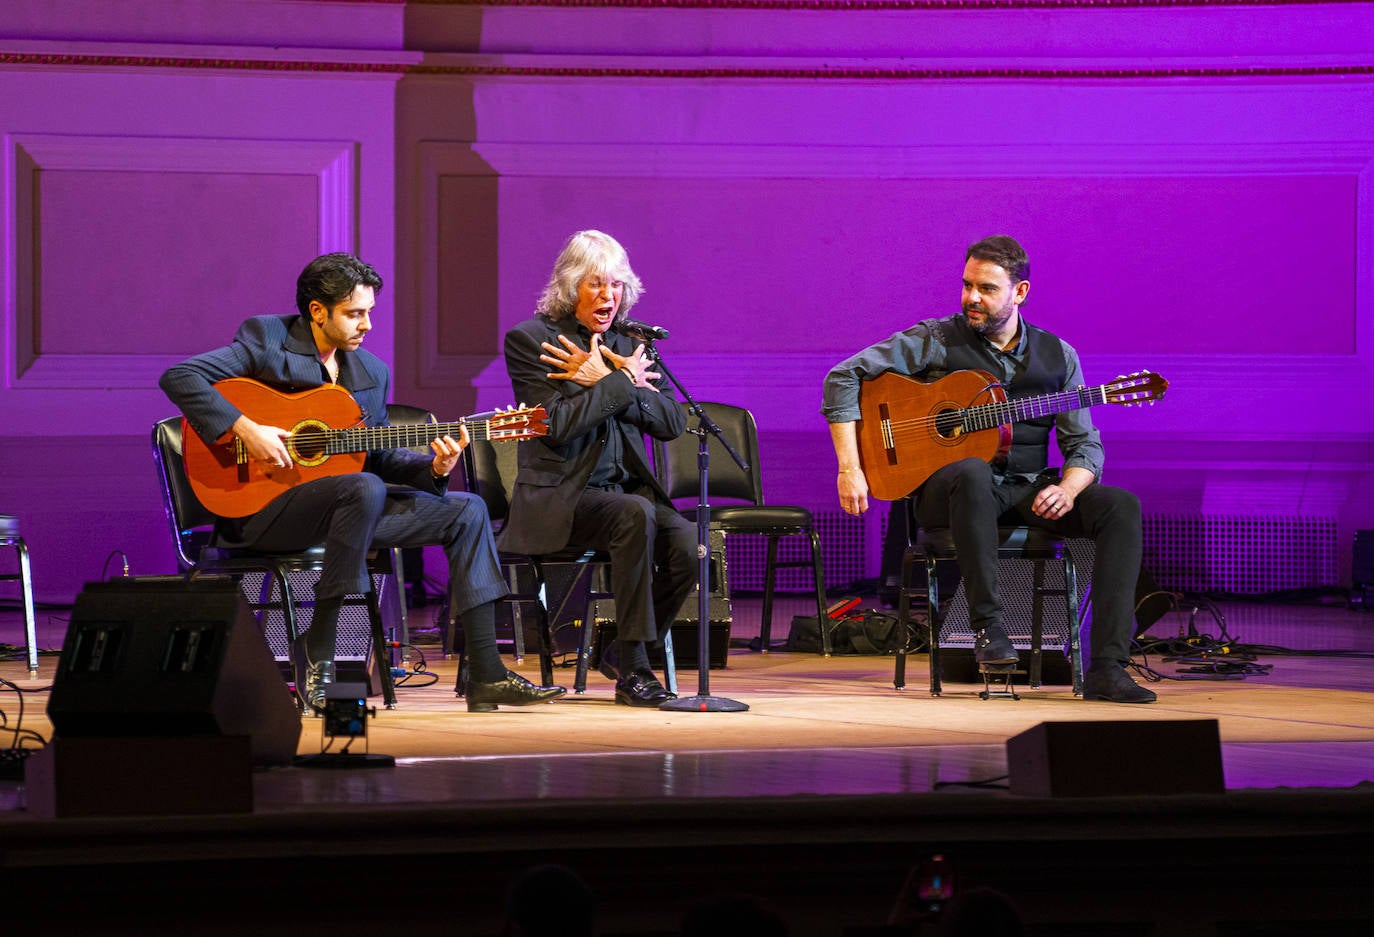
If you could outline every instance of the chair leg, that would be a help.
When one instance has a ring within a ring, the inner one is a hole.
[[[1070,635],[1070,661],[1073,696],[1081,698],[1083,691],[1083,668],[1081,638],[1081,611],[1078,594],[1076,570],[1067,542],[1063,547],[1066,608]]]
[[[600,643],[600,628],[596,617],[593,599],[589,591],[582,615],[582,626],[577,653],[574,683],[574,693],[579,694],[585,693],[588,677],[589,665],[594,643]]]
[[[522,663],[526,653],[525,640],[523,624],[523,603],[509,597],[505,600],[510,609],[513,651],[516,663]],[[520,591],[518,578],[519,574],[517,567],[512,564],[506,564],[504,568],[508,589],[511,596],[518,595]]]
[[[365,596],[372,629],[372,651],[379,674],[384,703],[387,709],[396,709],[396,697],[393,677],[391,671],[391,659],[387,649],[379,601],[375,590],[369,590]]]
[[[1028,678],[1029,687],[1040,688],[1042,681],[1042,660],[1044,617],[1044,603],[1047,595],[1045,583],[1046,567],[1047,560],[1036,558],[1033,563],[1031,648]]]
[[[770,650],[771,640],[771,628],[778,548],[778,536],[768,535],[767,540],[764,582],[764,592],[760,639],[760,651],[766,653]],[[823,627],[823,619],[818,622]]]
[[[942,678],[940,658],[940,624],[938,612],[939,606],[937,562],[933,556],[927,556],[926,561],[928,614],[927,635],[929,654],[930,678],[930,694],[938,698],[942,693]]]
[[[899,585],[898,602],[898,626],[904,636],[895,653],[894,676],[893,681],[895,689],[902,690],[906,687],[906,666],[911,634],[910,585],[911,570],[914,564],[914,555],[908,550],[903,553]]]
[[[678,690],[678,685],[673,641],[671,627],[664,632],[662,641],[664,653],[663,681],[665,689],[676,695]],[[709,668],[709,659],[705,661],[700,661],[698,665]]]
[[[541,608],[539,614],[538,630],[541,685],[553,685],[552,639],[552,626],[546,610]]]
[[[403,655],[409,652],[410,642],[407,605],[405,587],[405,574],[402,548],[391,548],[392,574],[395,585],[395,591],[397,606],[397,625],[395,639],[400,643]]]
[[[264,579],[264,591],[269,589],[268,579],[275,582],[280,599],[283,618],[288,642],[294,645],[302,637],[296,613],[296,601],[290,586],[289,578],[284,571],[277,569],[272,571],[268,577]]]
[[[13,541],[17,553],[21,594],[25,626],[26,650],[26,658],[30,678],[36,678],[38,674],[38,655],[35,607],[33,597],[30,558],[26,543],[21,537]]]
[[[547,609],[547,583],[542,565],[536,560],[531,560],[535,576],[535,586],[538,599],[536,603],[538,622],[537,628],[539,643],[538,649],[540,664],[541,684],[546,686],[553,684],[552,639],[552,620]]]
[[[825,626],[827,622],[827,600],[823,567],[823,560],[819,535],[814,529],[807,531],[810,540],[812,559],[812,568],[817,605],[818,622],[822,645],[822,655],[827,658],[832,657],[831,631]]]

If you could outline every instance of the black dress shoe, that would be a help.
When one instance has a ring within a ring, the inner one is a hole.
[[[637,670],[626,674],[617,679],[615,689],[615,703],[635,707],[656,707],[663,702],[676,697],[670,693],[651,672],[644,670]]]
[[[1154,692],[1135,683],[1125,669],[1117,665],[1108,665],[1101,667],[1091,667],[1084,676],[1083,699],[1132,704],[1153,703],[1158,698]]]
[[[468,712],[489,712],[497,709],[499,705],[522,706],[551,701],[566,694],[566,688],[559,686],[537,686],[518,674],[508,671],[502,679],[489,683],[469,681],[466,688],[466,702]]]
[[[1000,625],[990,625],[978,633],[975,642],[975,662],[980,665],[997,665],[1016,664],[1019,659],[1018,653],[1005,631]]]

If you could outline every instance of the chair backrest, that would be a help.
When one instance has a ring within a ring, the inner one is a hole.
[[[389,403],[387,407],[388,422],[393,425],[429,423],[428,424],[438,423],[437,418],[433,412],[417,406],[398,403]]]
[[[462,460],[468,491],[480,496],[486,504],[491,520],[499,522],[504,521],[508,515],[518,469],[518,442],[510,440],[495,441],[483,439],[473,441],[464,449]]]
[[[710,437],[708,448],[709,463],[708,494],[712,500],[724,497],[759,505],[764,504],[759,457],[758,435],[755,421],[750,410],[723,403],[701,402],[701,407],[750,467],[742,470],[714,436]],[[695,498],[699,492],[698,463],[699,439],[694,433],[684,432],[681,436],[665,443],[655,442],[655,466],[660,481],[671,499]],[[680,402],[691,428],[697,422],[687,404]]]
[[[387,406],[387,415],[388,423],[394,426],[409,424],[433,424],[438,422],[437,418],[434,413],[418,406],[390,402]],[[431,452],[427,443],[411,448],[417,452]]]
[[[181,568],[186,571],[194,567],[201,550],[209,541],[216,518],[199,501],[189,483],[182,457],[182,416],[163,418],[155,424],[152,431],[152,446],[155,463],[162,489],[165,511]]]

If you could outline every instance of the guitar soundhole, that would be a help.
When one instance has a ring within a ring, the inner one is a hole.
[[[299,423],[294,427],[287,444],[292,456],[293,461],[300,465],[313,466],[323,463],[328,457],[327,447],[329,428],[327,424],[316,420],[307,420]]]
[[[935,429],[938,436],[945,439],[954,439],[961,435],[964,430],[962,418],[958,410],[944,410],[935,415]]]

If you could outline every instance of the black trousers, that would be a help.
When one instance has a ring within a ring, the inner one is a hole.
[[[315,479],[288,490],[242,523],[236,539],[244,546],[266,551],[298,551],[322,543],[326,546],[322,572],[315,589],[317,599],[367,593],[372,588],[365,559],[369,549],[442,545],[448,560],[452,611],[455,615],[508,595],[508,587],[502,575],[487,509],[480,497],[461,491],[442,496],[407,488],[391,487],[374,474],[361,472]]]
[[[1129,661],[1137,580],[1141,572],[1142,546],[1141,508],[1137,496],[1123,489],[1094,483],[1077,496],[1073,510],[1060,519],[1050,520],[1035,515],[1030,508],[1038,491],[1053,481],[1043,477],[1031,483],[1013,479],[997,485],[990,465],[981,459],[965,459],[941,468],[918,489],[916,517],[923,528],[950,528],[964,581],[974,630],[999,623],[1002,611],[997,574],[997,527],[1023,525],[1047,530],[1065,537],[1092,538],[1096,548],[1091,596],[1091,659],[1095,662],[1124,664]]]
[[[656,641],[662,637],[697,582],[697,529],[673,507],[638,494],[587,488],[580,497],[574,515],[570,546],[606,551],[611,559],[610,579],[616,605],[618,638],[631,641]]]

